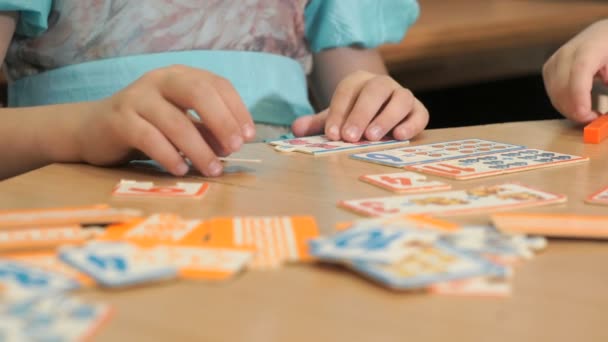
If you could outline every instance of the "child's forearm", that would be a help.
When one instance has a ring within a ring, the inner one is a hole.
[[[387,69],[378,51],[373,49],[363,49],[348,47],[325,50],[314,55],[314,67],[310,76],[310,80],[312,87],[312,94],[317,105],[321,108],[326,108],[329,104],[335,90],[339,82],[345,77],[353,72],[360,70],[366,71],[377,74],[387,74]]]
[[[77,104],[45,106],[25,108],[8,108],[0,109],[0,156],[1,160],[0,179],[9,177],[55,162],[75,162],[80,161],[80,144],[78,140],[78,132],[81,121],[79,117],[89,110],[87,104]]]

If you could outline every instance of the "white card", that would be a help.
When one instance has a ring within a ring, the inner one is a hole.
[[[452,185],[439,181],[427,180],[426,176],[413,172],[401,172],[399,173],[388,173],[382,174],[364,175],[359,178],[360,180],[394,192],[401,193],[423,192],[427,191],[446,190],[450,189]]]
[[[588,161],[589,158],[535,149],[518,150],[491,154],[480,156],[460,158],[458,159],[408,166],[407,169],[419,172],[461,180],[491,176],[496,175],[516,172]]]
[[[591,204],[608,205],[608,187],[605,187],[592,194],[585,199],[586,202]]]
[[[76,289],[80,286],[76,280],[60,273],[54,272],[35,266],[11,260],[0,259],[0,287],[2,288],[3,296],[6,300],[13,301],[23,301],[35,299],[44,296]]]
[[[168,186],[164,186],[156,185],[152,182],[143,182],[131,180],[121,180],[114,189],[112,193],[115,196],[142,197],[158,197],[181,198],[199,198],[203,196],[209,187],[209,183],[200,183],[178,182],[174,185]]]
[[[383,216],[399,214],[439,214],[446,215],[476,213],[482,211],[502,210],[566,202],[566,196],[543,191],[518,183],[505,183],[492,186],[485,186],[464,190],[402,196],[372,198],[340,201],[338,205],[342,207],[367,216]]]
[[[339,152],[360,150],[369,148],[386,147],[392,147],[400,145],[405,145],[409,143],[409,141],[390,140],[370,141],[363,140],[355,143],[351,143],[340,141],[332,141],[322,135],[313,136],[290,139],[270,141],[269,144],[275,146],[275,150],[282,152],[299,152],[316,155],[321,155]]]
[[[502,143],[479,139],[464,139],[451,141],[441,142],[423,145],[410,146],[386,150],[356,154],[351,155],[352,158],[378,164],[386,165],[401,168],[405,166],[447,160],[469,156],[474,156],[505,151],[521,149],[525,148],[524,146]]]

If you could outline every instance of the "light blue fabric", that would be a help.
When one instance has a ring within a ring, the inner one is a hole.
[[[315,113],[308,99],[305,72],[297,61],[283,56],[265,53],[234,51],[212,51],[201,51],[172,52],[107,59],[68,66],[21,79],[9,84],[9,107],[19,107],[96,100],[110,96],[130,84],[150,70],[176,64],[182,64],[207,70],[230,80],[251,112],[256,122],[277,125],[289,125],[299,116]]]
[[[20,11],[20,18],[17,26],[16,33],[24,36],[33,37],[37,36],[47,30],[48,26],[48,18],[52,4],[52,0],[0,0],[0,11]]]
[[[419,15],[420,9],[416,0],[311,0],[305,9],[305,18],[306,36],[314,53],[325,49],[346,46],[359,46],[367,48],[373,48],[385,43],[396,43],[401,41],[405,35],[407,29],[415,22]]]

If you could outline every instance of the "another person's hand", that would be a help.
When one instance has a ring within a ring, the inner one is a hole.
[[[206,176],[219,176],[223,170],[222,163],[218,160],[218,156],[225,156],[239,150],[245,141],[249,141],[255,137],[255,128],[252,118],[240,97],[229,81],[209,72],[184,66],[173,66],[149,72],[126,88],[109,98],[93,103],[90,112],[85,113],[78,128],[81,160],[96,165],[111,165],[126,161],[139,151],[158,162],[174,175],[184,175],[188,169],[184,159],[188,158],[197,169]],[[187,113],[190,109],[198,114],[200,121]]]
[[[343,140],[349,142],[354,142],[364,139],[372,141],[378,141],[390,133],[394,139],[405,140],[413,137],[422,131],[428,123],[429,113],[423,104],[413,95],[411,91],[403,87],[391,77],[362,71],[358,71],[344,78],[337,86],[328,108],[319,113],[299,118],[292,124],[292,130],[296,136],[314,135],[324,133],[330,140]]]
[[[545,64],[543,68],[543,76],[546,90],[555,108],[567,118],[580,123],[587,123],[597,118],[599,114],[592,109],[592,90],[595,77],[608,84],[608,19],[596,23],[587,28],[560,48]]]

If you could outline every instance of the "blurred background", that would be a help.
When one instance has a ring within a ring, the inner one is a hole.
[[[425,103],[431,114],[430,128],[451,127],[513,121],[535,120],[561,117],[552,107],[545,93],[541,73],[542,66],[556,49],[583,29],[597,20],[608,18],[608,0],[418,0],[421,7],[421,15],[418,21],[408,32],[402,43],[380,47],[393,77],[410,89]],[[0,103],[5,103],[5,80],[0,76]]]

